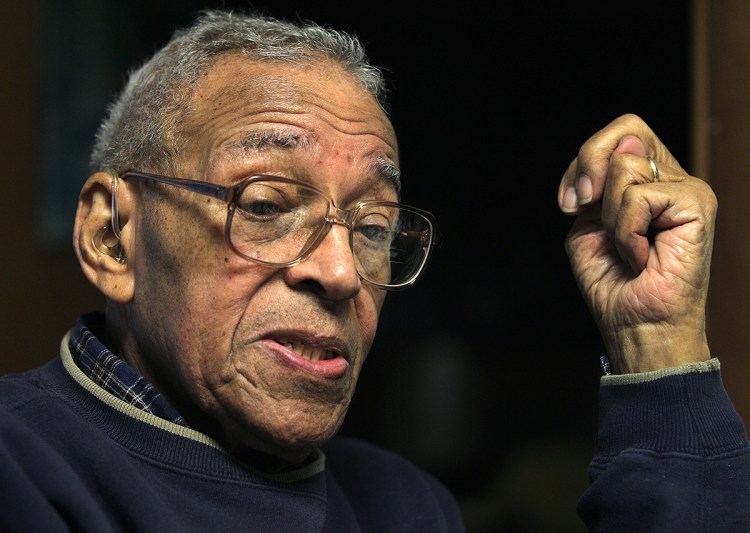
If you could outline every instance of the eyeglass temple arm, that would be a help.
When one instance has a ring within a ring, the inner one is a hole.
[[[226,187],[195,180],[183,179],[175,179],[153,174],[144,173],[135,171],[128,171],[122,175],[122,180],[132,177],[151,180],[170,185],[199,194],[212,197],[224,201],[228,201],[233,190],[231,187]],[[115,172],[110,172],[113,178],[112,198],[111,203],[112,231],[119,240],[121,231],[119,220],[119,211],[117,201],[118,175]]]
[[[231,187],[227,187],[213,184],[204,181],[170,178],[163,176],[134,171],[129,171],[123,174],[122,179],[133,177],[152,180],[173,186],[203,195],[213,197],[226,202]]]

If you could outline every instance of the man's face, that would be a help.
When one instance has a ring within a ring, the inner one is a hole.
[[[223,237],[227,204],[206,197],[153,184],[141,184],[139,207],[133,216],[135,249],[128,257],[135,271],[135,295],[127,314],[133,340],[123,343],[124,356],[158,386],[198,428],[210,428],[210,420],[219,422],[218,437],[231,445],[242,444],[295,461],[333,436],[343,420],[374,336],[385,292],[360,283],[344,226],[334,225],[321,244],[305,262],[283,269],[261,266],[235,255]],[[382,169],[397,164],[397,143],[390,123],[380,107],[336,65],[305,67],[253,62],[231,54],[220,59],[200,81],[182,130],[190,140],[177,159],[175,176],[228,185],[254,174],[270,174],[298,179],[324,190],[340,208],[349,208],[364,199],[396,200],[395,188]]]

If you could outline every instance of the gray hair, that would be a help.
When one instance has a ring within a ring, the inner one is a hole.
[[[188,110],[191,96],[198,80],[222,53],[239,52],[251,60],[308,64],[325,59],[337,62],[376,99],[382,108],[386,108],[387,88],[381,71],[370,63],[363,46],[356,36],[320,26],[313,22],[295,23],[255,14],[240,14],[229,11],[209,10],[203,12],[189,28],[177,30],[166,45],[131,74],[119,97],[112,103],[97,133],[90,159],[90,170],[94,172],[111,168],[121,172],[128,169],[163,171],[169,170],[186,139],[181,135],[180,125]]]

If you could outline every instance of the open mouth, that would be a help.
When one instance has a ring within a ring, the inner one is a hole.
[[[352,364],[346,344],[341,340],[331,337],[317,337],[313,335],[303,335],[277,332],[275,335],[271,335],[260,341],[260,345],[265,347],[268,353],[275,358],[277,362],[295,372],[299,372],[322,379],[338,380],[347,375]]]
[[[324,361],[332,359],[338,356],[337,352],[333,350],[312,346],[299,342],[293,342],[282,339],[278,339],[275,341],[294,352],[298,355],[310,361]]]

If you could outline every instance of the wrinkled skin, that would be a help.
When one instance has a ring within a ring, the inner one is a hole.
[[[76,225],[76,248],[85,273],[107,297],[108,332],[113,349],[165,393],[191,425],[235,449],[247,448],[269,454],[287,463],[296,463],[333,436],[342,422],[376,330],[385,292],[362,283],[355,269],[346,227],[335,225],[308,260],[283,269],[261,266],[235,255],[224,239],[225,203],[174,188],[131,180],[120,182],[118,196],[126,262],[121,266],[89,245],[94,231],[108,222],[112,177],[95,173],[83,190]],[[276,174],[308,182],[328,193],[338,207],[348,208],[364,199],[398,200],[395,186],[381,170],[380,162],[397,165],[397,143],[391,124],[379,105],[336,65],[324,63],[309,67],[253,62],[236,55],[224,55],[199,82],[184,128],[190,140],[176,162],[174,177],[200,179],[227,185],[253,174]],[[315,361],[323,349],[333,361]]]
[[[713,191],[703,180],[688,175],[647,125],[636,115],[623,115],[594,135],[583,145],[563,176],[558,193],[558,203],[563,212],[577,216],[565,242],[575,277],[601,332],[614,370],[618,373],[645,372],[710,359],[705,327],[705,313],[717,202]],[[646,156],[655,159],[660,175],[657,183]]]

